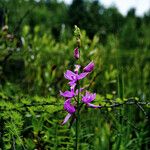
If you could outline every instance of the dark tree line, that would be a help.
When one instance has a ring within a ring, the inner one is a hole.
[[[107,43],[107,37],[112,34],[118,37],[121,46],[128,49],[137,47],[141,46],[145,46],[150,47],[149,42],[147,42],[148,37],[150,34],[149,28],[150,24],[150,11],[144,14],[144,16],[140,17],[135,14],[136,10],[133,8],[129,10],[126,16],[122,15],[115,6],[109,7],[111,8],[106,8],[97,0],[92,1],[88,0],[73,0],[72,5],[67,5],[63,2],[59,2],[56,0],[42,0],[38,2],[33,0],[29,1],[21,0],[22,1],[16,0],[4,0],[0,2],[0,26],[8,25],[11,32],[16,32],[13,34],[19,34],[22,28],[23,24],[30,25],[31,31],[33,33],[35,25],[40,25],[41,32],[45,31],[49,32],[54,36],[56,40],[59,40],[63,29],[65,28],[65,35],[67,35],[67,39],[72,33],[72,29],[74,25],[78,25],[80,28],[85,30],[88,36],[92,39],[96,33],[100,38],[102,43],[105,44]]]

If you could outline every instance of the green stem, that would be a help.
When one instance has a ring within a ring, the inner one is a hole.
[[[77,84],[78,88],[78,92],[77,103],[77,108],[76,121],[76,139],[75,146],[76,150],[78,150],[78,130],[79,116],[79,89],[80,91],[79,81]]]

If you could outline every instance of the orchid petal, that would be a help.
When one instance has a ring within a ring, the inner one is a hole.
[[[96,93],[93,94],[88,92],[87,90],[85,96],[82,97],[82,101],[87,104],[88,103],[92,102],[96,97]]]
[[[70,101],[72,99],[67,99],[64,103],[64,108],[67,112],[71,114],[75,113],[75,111],[76,111],[74,106],[72,105]]]
[[[91,103],[87,103],[88,106],[94,108],[101,108],[101,106],[92,104]]]
[[[71,98],[75,96],[74,92],[66,91],[64,92],[60,91],[60,95],[64,97]]]
[[[64,119],[64,122],[63,120],[62,125],[66,124],[66,123],[72,115],[73,114],[68,113]]]
[[[94,64],[92,60],[86,67],[85,66],[83,70],[85,71],[83,72],[91,72],[94,68]]]
[[[96,93],[95,93],[91,95],[91,101],[93,101],[96,97]]]
[[[76,80],[73,80],[69,82],[69,85],[72,86],[76,85]]]
[[[76,74],[73,72],[69,70],[67,70],[65,74],[64,72],[64,77],[69,80],[74,80],[76,78]]]
[[[88,75],[87,71],[86,73],[82,73],[78,75],[77,79],[80,80],[84,78]]]
[[[87,103],[89,102],[87,98],[84,96],[83,95],[82,102]]]
[[[70,86],[71,92],[74,92],[76,84],[75,82],[73,85],[70,85],[71,87]],[[72,83],[73,83],[73,82],[72,81]]]

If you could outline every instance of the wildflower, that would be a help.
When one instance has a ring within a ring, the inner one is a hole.
[[[76,110],[74,106],[72,105],[70,101],[71,101],[71,99],[67,99],[64,104],[64,108],[68,113],[65,118],[62,124],[63,126],[75,112]]]
[[[76,84],[72,85],[70,88],[71,90],[70,91],[66,91],[64,92],[60,91],[60,95],[66,98],[72,98],[78,95],[79,92],[81,92],[85,89],[84,88],[80,88],[80,89],[78,93],[78,89],[75,90],[75,88]]]
[[[72,91],[66,91],[64,92],[60,91],[60,95],[66,98],[71,98],[75,96],[74,92]]]
[[[82,97],[82,102],[83,102],[89,106],[90,107],[95,108],[99,108],[101,107],[90,103],[96,98],[96,93],[93,94],[88,92],[87,90],[85,96]]]
[[[86,67],[84,67],[83,71],[86,72],[91,72],[94,68],[94,64],[92,60]]]
[[[89,72],[80,73],[80,74],[72,72],[73,71],[67,70],[65,74],[64,72],[64,77],[70,81],[69,84],[70,86],[74,85],[77,81],[82,79],[86,77],[88,73]]]
[[[68,113],[72,114],[76,111],[74,106],[72,105],[70,101],[71,101],[71,99],[67,99],[64,104],[64,108]]]
[[[74,86],[73,84],[70,88],[70,91],[66,91],[64,92],[60,91],[60,95],[66,98],[71,98],[75,96],[74,90],[76,85],[75,83]]]
[[[79,53],[79,49],[77,48],[75,48],[74,51],[74,55],[75,59],[79,59],[80,55]]]
[[[68,80],[69,80],[70,90],[68,90],[64,92],[60,91],[60,95],[64,97],[66,99],[64,103],[64,110],[68,112],[68,113],[64,119],[62,123],[63,126],[67,121],[68,121],[70,117],[74,115],[74,118],[75,116],[77,120],[78,118],[78,116],[76,116],[76,108],[77,110],[77,115],[78,115],[80,104],[79,97],[79,93],[83,91],[85,89],[83,88],[76,89],[76,84],[78,87],[79,83],[78,81],[84,78],[94,69],[94,64],[92,60],[86,67],[85,66],[82,73],[79,72],[79,71],[81,67],[80,65],[75,65],[75,67],[74,72],[70,70],[68,70],[64,73],[64,77]],[[96,98],[96,93],[93,94],[86,91],[86,94],[83,96],[82,94],[82,102],[86,104],[88,106],[94,108],[99,108],[101,107],[90,103]],[[75,59],[79,59],[80,55],[78,47],[74,49],[74,55]],[[74,98],[74,104],[75,105],[71,104],[71,99]]]

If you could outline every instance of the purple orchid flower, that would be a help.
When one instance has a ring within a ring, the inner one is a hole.
[[[69,80],[70,80],[69,84],[70,86],[74,85],[77,81],[82,79],[86,77],[87,76],[89,72],[80,73],[80,74],[72,72],[73,71],[67,70],[65,74],[64,72],[64,77]]]
[[[75,96],[74,90],[76,85],[77,84],[73,84],[70,88],[70,91],[66,91],[64,92],[60,91],[60,95],[66,98],[71,98]]]
[[[64,92],[60,91],[60,95],[66,98],[72,98],[78,95],[79,92],[82,92],[84,89],[85,88],[80,88],[80,89],[78,93],[78,89],[75,90],[75,88],[76,84],[73,84],[70,88],[71,90],[70,91],[66,91]]]
[[[67,99],[64,104],[64,108],[68,113],[65,118],[63,122],[62,123],[63,126],[75,112],[76,110],[74,106],[72,105],[70,101],[71,101],[71,99]]]
[[[93,61],[91,61],[87,66],[83,68],[83,71],[86,72],[90,72],[94,69],[94,65],[95,66]]]
[[[75,108],[71,103],[71,99],[67,99],[64,104],[64,108],[68,113],[72,114],[76,111]]]
[[[99,108],[102,106],[98,106],[90,103],[96,98],[96,93],[93,94],[88,92],[87,90],[85,96],[82,97],[82,102],[83,102],[89,106],[90,107],[95,108]]]
[[[74,55],[75,59],[79,59],[80,55],[79,50],[80,49],[76,48],[74,50]]]
[[[60,95],[66,98],[71,98],[75,96],[75,95],[74,91],[66,91],[64,92],[60,91]]]

